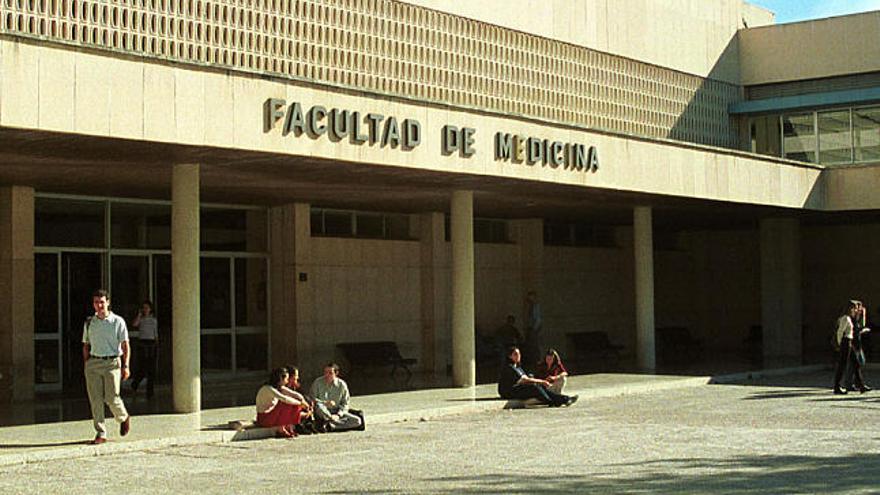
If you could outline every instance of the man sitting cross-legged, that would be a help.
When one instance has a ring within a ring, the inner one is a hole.
[[[361,418],[349,412],[349,405],[350,395],[347,383],[338,377],[339,366],[332,362],[325,365],[322,376],[316,379],[312,384],[309,394],[315,399],[315,415],[329,424],[330,431],[342,431],[360,428],[362,422]]]

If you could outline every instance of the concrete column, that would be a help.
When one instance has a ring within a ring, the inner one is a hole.
[[[764,367],[779,367],[800,365],[802,360],[802,313],[800,225],[798,219],[786,218],[763,219],[760,224],[761,276],[761,305],[763,336]]]
[[[441,372],[443,360],[437,358],[438,349],[437,338],[442,335],[441,330],[447,329],[448,321],[444,317],[442,305],[445,298],[441,292],[441,284],[444,250],[445,246],[444,217],[443,213],[434,212],[422,214],[419,218],[419,231],[421,264],[420,275],[421,297],[422,347],[421,357],[424,370],[428,372]]]
[[[175,412],[190,413],[201,411],[200,353],[200,209],[199,164],[174,164],[172,177],[172,223],[171,228],[172,254],[171,259],[173,302],[173,401]]]
[[[314,332],[305,331],[312,321],[311,288],[313,284],[310,260],[310,204],[298,203],[271,208],[270,213],[271,244],[270,249],[271,273],[270,277],[272,306],[271,311],[270,364],[274,367],[296,362],[307,375],[319,367],[319,363],[310,362],[308,349],[312,348],[316,343],[307,340],[299,342]]]
[[[0,402],[30,400],[34,395],[35,368],[34,359],[34,258],[33,252],[34,238],[34,191],[31,187],[12,186],[0,188]]]
[[[520,251],[520,270],[522,294],[523,301],[529,291],[535,291],[539,299],[545,296],[543,288],[544,276],[543,262],[544,258],[544,246],[543,219],[514,220],[517,243]],[[527,323],[527,314],[522,314],[518,323],[522,327]]]
[[[453,385],[459,387],[473,387],[476,383],[475,344],[474,261],[473,228],[473,191],[456,191],[452,193],[451,210],[452,278],[452,325]]]
[[[656,368],[655,343],[653,249],[652,209],[648,207],[635,207],[634,212],[634,224],[633,235],[635,278],[636,341],[637,365],[640,369],[652,371]]]

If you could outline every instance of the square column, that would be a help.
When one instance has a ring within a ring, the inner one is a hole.
[[[424,370],[430,373],[443,371],[441,364],[446,360],[438,359],[437,337],[443,329],[447,329],[448,323],[444,316],[443,305],[445,298],[441,291],[444,286],[442,282],[443,255],[445,246],[444,221],[443,212],[423,213],[420,217],[420,244],[421,266],[420,270],[422,347],[421,357]]]
[[[540,296],[544,294],[543,286],[544,278],[544,223],[543,219],[526,219],[513,221],[515,236],[515,241],[519,247],[520,259],[520,272],[523,301],[528,292],[533,291]],[[523,313],[521,321],[524,325],[527,321],[527,315]]]
[[[473,224],[473,191],[456,191],[452,193],[451,210],[452,278],[452,319],[453,385],[459,387],[474,387],[476,382],[475,344],[474,259]]]
[[[182,413],[199,412],[201,408],[200,353],[200,186],[198,164],[174,164],[172,176],[172,209],[171,230],[172,250],[171,254],[173,318],[173,358],[173,395],[174,411]]]
[[[13,186],[0,188],[0,376],[0,402],[28,400],[33,398],[35,377],[34,346],[34,189],[29,187]]]
[[[803,325],[801,283],[802,277],[802,269],[799,220],[792,218],[772,218],[762,220],[760,224],[761,274],[761,306],[763,337],[763,353],[765,367],[783,367],[800,365],[802,361],[802,331]]]
[[[651,207],[635,207],[634,212],[634,226],[633,235],[635,279],[636,341],[637,365],[640,369],[652,371],[656,368],[654,304],[654,279],[652,211]]]
[[[271,235],[270,257],[271,269],[270,281],[271,287],[271,311],[270,362],[272,367],[278,367],[294,362],[303,369],[314,369],[320,364],[304,361],[310,356],[300,356],[300,340],[312,336],[314,332],[306,332],[304,326],[312,322],[311,308],[310,253],[311,249],[310,216],[310,205],[306,203],[297,203],[271,208],[269,212]],[[316,343],[306,341],[304,347],[308,348],[313,347]]]

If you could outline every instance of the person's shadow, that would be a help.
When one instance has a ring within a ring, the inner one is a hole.
[[[71,441],[50,443],[12,444],[0,444],[0,450],[7,449],[36,448],[69,446],[76,445],[90,445],[92,440],[84,440],[82,441]]]

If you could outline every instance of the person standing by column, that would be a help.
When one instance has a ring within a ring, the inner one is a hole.
[[[138,367],[131,379],[131,389],[136,392],[142,380],[146,377],[147,381],[147,388],[146,392],[147,398],[152,398],[154,394],[154,388],[157,366],[158,334],[158,323],[153,311],[152,301],[144,300],[141,309],[133,321],[132,326],[139,330],[138,342],[139,358],[137,362]]]
[[[524,361],[530,370],[534,370],[537,363],[541,358],[543,346],[542,328],[543,324],[543,316],[542,309],[538,301],[536,291],[528,291],[526,299],[526,323],[527,327],[526,332],[524,350]]]
[[[129,434],[131,419],[120,396],[120,383],[129,377],[129,367],[130,351],[128,331],[124,319],[110,311],[110,296],[106,290],[96,290],[91,297],[95,314],[85,320],[83,335],[83,354],[86,384],[94,425],[97,434],[91,444],[104,444],[107,440],[107,432],[105,424],[104,406],[105,402],[120,425],[120,436]]]

